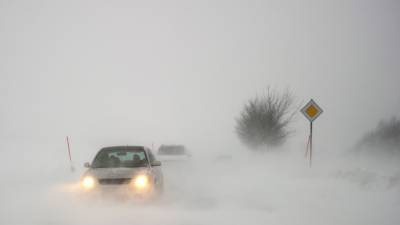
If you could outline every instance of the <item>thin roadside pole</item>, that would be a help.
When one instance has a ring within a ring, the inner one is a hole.
[[[313,130],[313,123],[311,120],[310,125],[310,146],[309,144],[310,150],[310,154],[309,165],[311,168],[312,164],[312,150],[313,142],[312,144]]]
[[[70,165],[71,172],[74,172],[74,169],[71,155],[71,151],[69,138],[70,137],[66,136],[66,140],[67,144],[68,152],[69,157]]]
[[[72,163],[72,160],[70,148],[69,138],[70,137],[66,136],[66,140],[68,149],[68,152],[70,163]]]

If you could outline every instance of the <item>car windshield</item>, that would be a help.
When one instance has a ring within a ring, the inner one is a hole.
[[[160,155],[181,155],[185,154],[185,147],[181,145],[161,145],[158,151],[159,156]]]
[[[92,168],[108,168],[127,167],[131,168],[136,167],[148,167],[148,161],[145,152],[143,148],[129,147],[114,147],[112,148],[107,148],[100,150],[100,151],[95,158],[92,164]]]

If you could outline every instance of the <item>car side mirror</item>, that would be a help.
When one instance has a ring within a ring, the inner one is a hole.
[[[156,161],[158,160],[154,161],[151,163],[151,166],[161,166],[161,161]]]
[[[84,165],[84,167],[89,168],[90,168],[90,163],[89,162],[85,162]]]

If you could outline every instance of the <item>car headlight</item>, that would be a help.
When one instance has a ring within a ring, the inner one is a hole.
[[[93,189],[95,186],[95,180],[94,178],[90,176],[87,176],[83,178],[82,183],[83,188],[87,190]]]
[[[144,174],[140,175],[139,175],[135,177],[134,176],[133,183],[134,188],[140,190],[147,189],[149,185],[150,181],[149,176]]]

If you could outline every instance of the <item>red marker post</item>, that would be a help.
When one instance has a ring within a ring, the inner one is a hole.
[[[71,150],[70,145],[69,138],[70,137],[66,136],[66,140],[67,144],[68,152],[69,157],[70,165],[71,172],[74,172],[75,170],[74,166],[73,165],[71,154]]]

